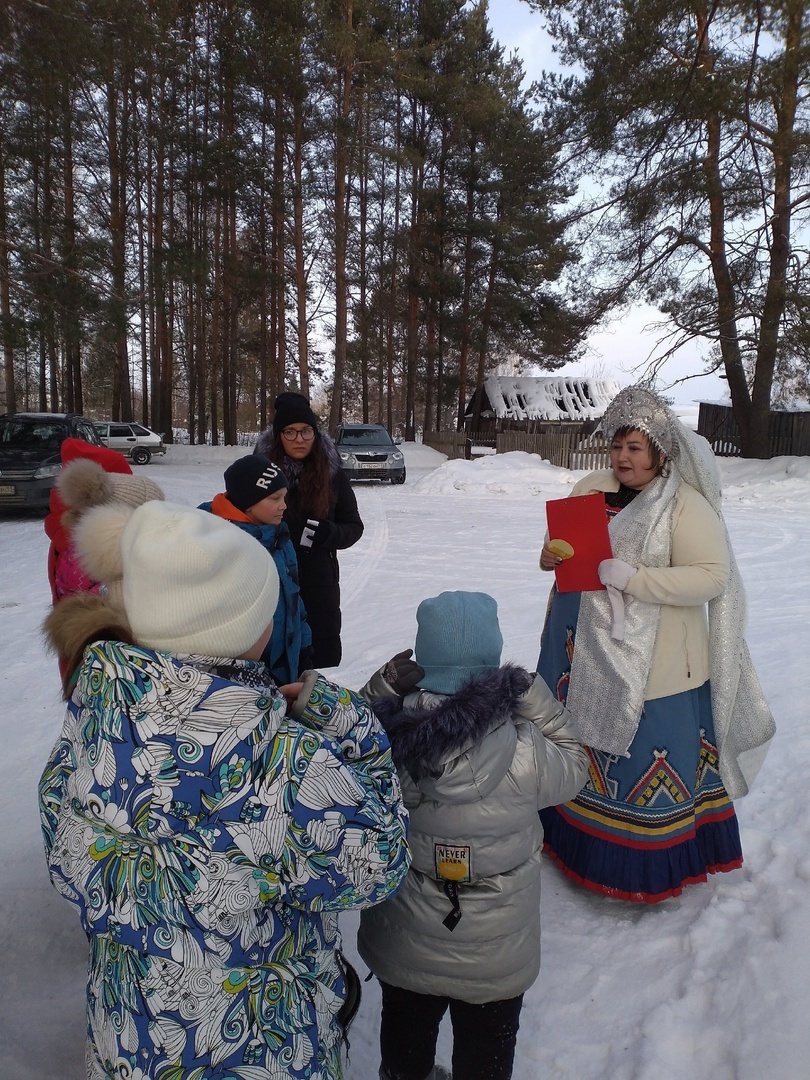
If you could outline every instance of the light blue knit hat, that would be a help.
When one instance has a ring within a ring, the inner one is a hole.
[[[453,694],[473,678],[499,668],[503,642],[498,620],[496,601],[490,595],[478,592],[449,591],[422,601],[417,610],[417,632],[415,644],[415,660],[424,668],[425,674],[419,684],[421,688],[438,693]]]

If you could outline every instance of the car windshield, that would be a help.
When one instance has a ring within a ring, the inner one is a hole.
[[[376,427],[358,427],[360,428],[345,429],[340,433],[339,444],[356,446],[371,445],[383,445],[388,446],[393,445],[390,435],[383,429]]]
[[[58,450],[67,435],[67,430],[65,424],[46,421],[30,420],[5,420],[0,422],[0,442],[7,445],[44,448]]]

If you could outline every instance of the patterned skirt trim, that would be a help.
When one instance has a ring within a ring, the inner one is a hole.
[[[741,867],[743,860],[736,814],[721,781],[712,714],[709,682],[690,691],[646,702],[627,758],[589,749],[589,777],[586,785],[574,801],[540,812],[545,832],[545,850],[568,878],[593,891],[632,902],[654,903],[680,894],[686,885],[706,881],[708,873],[726,872]],[[547,626],[538,670],[560,699],[565,700],[578,612],[578,594],[557,594]]]
[[[706,881],[709,873],[727,872],[739,868],[743,861],[734,807],[724,793],[696,800],[693,819],[686,810],[680,821],[664,823],[660,836],[654,824],[633,819],[633,814],[592,806],[581,796],[569,804],[541,812],[546,838],[544,849],[563,873],[578,884],[592,891],[631,902],[654,903],[680,894],[687,885]]]

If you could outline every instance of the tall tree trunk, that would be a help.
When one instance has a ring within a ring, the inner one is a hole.
[[[773,183],[773,201],[770,225],[771,240],[769,273],[760,326],[755,373],[751,398],[750,443],[745,456],[767,458],[771,456],[769,423],[771,395],[779,344],[779,332],[786,305],[786,280],[791,251],[791,209],[792,167],[797,147],[795,129],[799,83],[806,75],[806,57],[802,53],[803,23],[806,6],[802,0],[790,0],[785,6],[785,55],[782,71],[781,97],[776,106],[778,125],[773,141],[774,178]]]
[[[303,100],[297,92],[294,100],[292,177],[293,244],[295,267],[295,289],[298,374],[301,393],[308,397],[309,391],[307,297],[307,279],[305,257],[303,176],[303,157],[304,127]]]
[[[271,368],[271,393],[274,397],[285,387],[286,351],[286,274],[285,213],[285,182],[284,169],[285,131],[283,101],[280,94],[276,96],[272,197],[273,216],[272,223],[274,245],[272,272],[274,284],[274,318],[275,340]]]
[[[490,326],[492,317],[493,299],[500,248],[500,241],[499,230],[501,214],[500,204],[497,211],[491,250],[490,266],[481,320],[477,372],[473,400],[473,408],[470,426],[470,430],[479,431],[483,395],[479,392],[483,386],[485,378]]]
[[[135,224],[137,240],[139,299],[138,307],[139,319],[139,341],[141,396],[140,419],[145,426],[149,425],[148,370],[148,324],[147,261],[148,241],[144,205],[144,180],[141,167],[141,132],[136,105],[137,100],[135,86],[132,82],[130,86],[131,98],[130,113],[133,118],[132,191],[135,210]]]
[[[216,199],[214,207],[214,219],[212,260],[213,276],[212,287],[210,341],[211,352],[210,375],[210,397],[209,404],[211,437],[212,445],[219,445],[218,397],[220,360],[222,353],[222,303],[221,262],[222,206],[221,199]]]
[[[394,371],[395,361],[395,334],[397,317],[399,257],[400,245],[400,228],[402,191],[401,168],[402,134],[402,113],[401,98],[398,93],[396,107],[395,150],[395,177],[393,197],[394,219],[390,237],[391,255],[390,259],[391,265],[388,292],[388,303],[385,353],[387,388],[387,406],[386,421],[389,431],[393,429],[394,414],[393,410],[395,387]]]
[[[51,115],[46,113],[43,144],[44,148],[42,182],[43,204],[42,229],[42,261],[46,269],[42,280],[47,291],[42,307],[42,316],[44,339],[44,360],[47,366],[50,404],[50,412],[60,411],[61,401],[55,310],[55,257],[53,247],[54,223],[54,192],[56,188],[53,175],[51,142],[52,132]],[[44,410],[49,406],[43,397],[40,408]]]
[[[335,285],[335,331],[334,380],[329,425],[330,431],[334,432],[342,416],[342,399],[347,347],[348,323],[348,299],[347,254],[349,215],[350,121],[354,64],[353,33],[353,0],[344,0],[343,15],[345,27],[344,43],[338,62],[336,77],[337,102],[334,207]]]
[[[473,264],[474,196],[474,182],[472,173],[475,148],[471,146],[470,165],[471,173],[467,183],[467,207],[465,227],[464,258],[464,276],[461,321],[461,338],[459,356],[459,380],[456,431],[464,430],[464,418],[466,409],[468,360],[470,337],[470,322]]]
[[[259,367],[258,404],[258,423],[260,430],[264,430],[268,423],[268,408],[270,352],[273,346],[273,329],[270,325],[272,301],[268,307],[268,293],[273,283],[268,287],[269,268],[272,262],[268,247],[268,218],[267,207],[268,195],[263,175],[259,187],[258,224],[258,247],[262,276],[259,294],[259,329],[258,360]],[[262,160],[266,160],[268,152],[268,127],[266,119],[268,107],[267,95],[265,93],[262,104],[261,139]],[[272,246],[273,239],[271,233],[269,242]]]
[[[176,268],[176,231],[175,202],[177,175],[174,161],[177,150],[176,140],[173,136],[167,144],[166,177],[166,211],[164,230],[167,259],[164,268],[163,337],[163,345],[161,351],[161,375],[159,429],[167,442],[173,442],[173,395],[175,372],[175,346]],[[177,84],[172,80],[169,84],[169,92],[167,96],[168,117],[176,117],[176,100]]]
[[[0,408],[12,413],[17,411],[14,362],[13,323],[10,296],[10,277],[8,229],[8,219],[6,203],[5,172],[5,145],[0,132],[0,323],[3,339],[3,355],[2,378],[0,382]]]
[[[126,145],[127,133],[128,96],[124,84],[122,96],[122,114],[120,118],[120,142],[119,138],[118,90],[112,79],[107,86],[108,143],[110,187],[110,226],[112,261],[112,297],[111,308],[114,327],[114,370],[113,419],[133,420],[131,385],[129,371],[126,304],[126,253],[125,238],[126,216],[126,178],[122,147]]]
[[[359,296],[357,320],[360,368],[362,419],[364,423],[369,423],[369,320],[367,294],[368,222],[369,155],[369,111],[368,92],[365,88],[359,98],[358,107],[358,176],[359,222],[358,250],[359,262]]]
[[[63,317],[65,348],[65,404],[67,411],[83,412],[82,372],[81,367],[80,301],[78,297],[77,279],[78,271],[74,174],[72,117],[71,98],[67,84],[64,85],[62,100],[64,218],[64,254],[63,269],[65,277],[64,285],[66,302]]]
[[[164,123],[166,86],[161,84],[155,118],[149,129],[156,131],[154,151],[155,166],[150,186],[152,191],[151,231],[152,307],[154,314],[154,332],[150,355],[151,365],[150,378],[151,414],[153,422],[159,425],[163,414],[162,391],[165,354],[168,349],[168,328],[166,312],[165,277],[165,225],[166,183],[165,179],[166,163],[165,132],[168,126]]]

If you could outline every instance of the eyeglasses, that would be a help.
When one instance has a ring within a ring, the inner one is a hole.
[[[291,441],[300,440],[304,442],[309,442],[315,437],[315,430],[310,426],[299,429],[288,427],[281,431],[281,437],[287,441]]]

